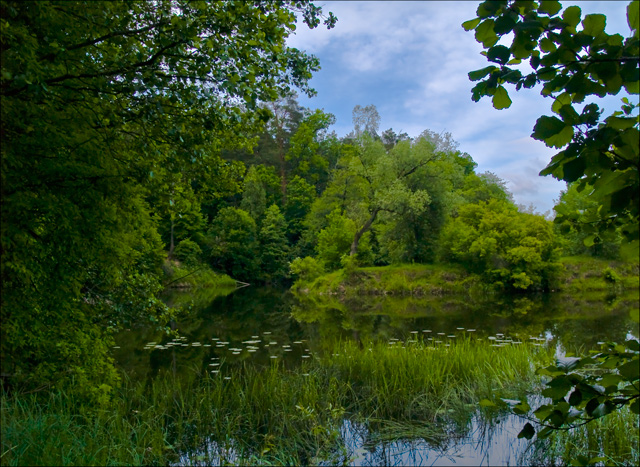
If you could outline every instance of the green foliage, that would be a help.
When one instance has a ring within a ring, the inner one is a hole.
[[[202,250],[198,244],[189,239],[184,239],[175,247],[174,254],[175,258],[181,261],[188,266],[192,266],[196,265],[200,262],[202,255]]]
[[[311,281],[323,274],[325,272],[324,267],[319,261],[312,257],[299,258],[299,257],[293,260],[290,264],[290,271],[292,275],[296,276],[303,281]]]
[[[610,268],[606,268],[603,272],[604,281],[614,284],[621,282],[621,278],[614,270]]]
[[[476,39],[483,44],[488,60],[497,64],[469,73],[472,81],[483,80],[472,89],[473,100],[477,101],[483,96],[493,96],[494,108],[505,108],[511,104],[503,84],[514,83],[517,90],[543,83],[541,95],[553,97],[552,111],[559,117],[542,116],[537,120],[532,136],[550,147],[563,148],[540,174],[574,183],[578,192],[586,191],[593,205],[573,210],[568,201],[561,205],[556,219],[559,224],[580,224],[579,232],[589,234],[582,240],[586,247],[592,246],[596,239],[622,237],[621,257],[634,260],[638,257],[639,236],[640,184],[638,170],[640,163],[640,120],[637,114],[638,105],[623,97],[622,109],[602,119],[600,107],[589,101],[579,114],[573,106],[594,98],[618,94],[623,87],[628,94],[636,95],[640,92],[638,2],[633,0],[627,7],[627,21],[632,33],[626,40],[618,34],[610,35],[605,32],[606,16],[597,14],[587,15],[582,19],[579,6],[570,6],[563,11],[560,2],[485,1],[477,9],[478,18],[462,24],[466,30],[475,29]],[[541,407],[534,413],[543,427],[538,433],[539,438],[548,437],[553,431],[589,422],[627,405],[638,415],[638,340],[628,340],[627,347],[610,344],[607,349],[593,357],[565,358],[541,372],[551,377],[543,394],[552,398],[552,403]],[[518,70],[506,66],[518,64],[527,58],[533,71],[525,76]],[[606,460],[579,456],[571,463],[585,465]],[[531,439],[535,433],[533,425],[527,424],[519,436]],[[511,47],[496,45],[500,38],[513,32]],[[591,364],[595,372],[582,374],[578,370]],[[608,281],[617,282],[616,277],[609,274]]]
[[[221,270],[235,279],[248,280],[257,277],[259,256],[258,250],[259,246],[256,223],[246,211],[236,208],[228,207],[220,210],[212,222],[208,235],[208,239],[211,249],[210,257],[212,266],[216,269]]]
[[[592,229],[585,229],[584,226],[596,223],[599,217],[599,203],[589,196],[593,188],[588,186],[580,192],[577,185],[574,183],[569,185],[566,191],[561,192],[559,200],[554,208],[556,215],[554,222],[554,229],[560,236],[565,254],[570,255],[588,254],[596,257],[615,258],[619,256],[619,249],[622,238],[618,231],[593,232]]]
[[[341,260],[342,256],[349,253],[352,241],[356,231],[356,226],[354,221],[341,214],[340,210],[336,208],[327,218],[328,225],[320,231],[316,248],[317,255],[317,259],[323,263],[330,271],[341,268]]]
[[[638,2],[630,2],[627,11],[627,21],[633,33],[625,39],[619,34],[608,35],[605,31],[606,16],[593,13],[582,18],[579,6],[571,6],[563,10],[559,2],[486,1],[479,5],[476,18],[462,24],[466,30],[475,30],[475,38],[486,50],[486,58],[495,64],[468,74],[471,81],[480,81],[472,90],[472,99],[477,101],[484,96],[491,96],[495,109],[509,108],[511,101],[504,86],[508,83],[515,85],[516,90],[542,84],[542,95],[554,99],[552,110],[557,116],[542,116],[537,121],[532,136],[550,147],[563,148],[540,174],[577,184],[579,192],[589,187],[589,198],[600,207],[591,214],[596,222],[582,224],[583,231],[593,234],[604,232],[621,235],[627,245],[621,252],[628,258],[638,257],[639,194],[640,186],[638,173],[640,132],[637,105],[623,97],[622,109],[602,119],[600,107],[590,99],[610,95],[616,95],[623,89],[631,95],[638,95],[640,80],[639,67]],[[526,75],[511,66],[519,64],[526,59],[533,70]],[[500,39],[511,34],[511,45],[496,45]],[[581,112],[574,107],[586,102]],[[565,221],[562,215],[557,222]]]
[[[638,415],[640,411],[638,383],[639,379],[640,346],[637,340],[631,339],[623,345],[605,344],[603,350],[594,352],[592,356],[584,357],[558,357],[556,364],[537,370],[538,374],[551,377],[541,395],[551,399],[551,403],[542,405],[533,412],[539,428],[537,431],[532,423],[527,423],[518,436],[531,440],[535,434],[540,439],[548,437],[556,430],[568,430],[605,416],[627,405],[633,413]],[[522,415],[527,415],[531,408],[526,402],[521,401],[511,409],[516,413]]]
[[[281,279],[287,276],[288,266],[289,247],[286,236],[287,224],[284,216],[280,211],[277,205],[274,204],[267,209],[263,223],[259,233],[260,253],[260,261],[261,275],[267,280],[271,281]]]
[[[289,149],[285,157],[287,161],[291,162],[293,166],[291,172],[297,176],[302,177],[308,181],[315,184],[321,181],[326,181],[329,167],[329,160],[322,155],[320,151],[322,144],[321,138],[323,132],[327,130],[329,126],[335,123],[335,117],[331,114],[327,114],[317,108],[315,111],[306,115],[289,141]]]
[[[240,207],[247,212],[256,222],[260,221],[266,209],[266,191],[256,166],[250,167],[245,176],[243,189],[242,200]]]
[[[285,44],[286,38],[295,30],[297,13],[308,26],[315,27],[322,21],[321,10],[310,3],[276,2],[261,4],[238,2],[37,2],[3,1],[1,7],[2,68],[0,77],[2,135],[1,154],[2,329],[1,348],[2,367],[11,382],[34,389],[48,385],[65,386],[100,404],[117,381],[108,351],[109,329],[142,319],[160,321],[166,309],[155,297],[160,287],[163,246],[158,233],[159,229],[169,244],[190,236],[195,242],[203,227],[198,204],[237,190],[238,164],[223,162],[218,155],[222,148],[249,148],[268,115],[256,106],[258,101],[271,101],[296,86],[311,95],[315,92],[306,84],[319,65],[317,59]],[[331,28],[337,19],[330,14],[323,22]]]
[[[553,232],[550,223],[540,216],[518,212],[514,205],[494,199],[486,203],[469,204],[459,207],[457,217],[451,219],[442,231],[441,242],[443,259],[459,262],[467,267],[472,271],[483,275],[490,283],[501,284],[508,290],[548,290],[559,267],[556,261],[556,250]]]
[[[297,241],[300,237],[304,228],[304,220],[310,210],[314,200],[316,199],[316,191],[314,186],[310,184],[303,178],[296,175],[288,184],[286,201],[284,209],[284,213],[288,223],[288,232],[289,238],[293,241]]]

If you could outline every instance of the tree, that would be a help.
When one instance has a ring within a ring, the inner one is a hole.
[[[285,278],[288,272],[289,256],[289,247],[286,234],[287,230],[287,223],[278,206],[274,204],[266,210],[265,217],[259,234],[260,250],[260,262],[261,274],[268,282]]]
[[[222,148],[249,147],[268,115],[257,106],[259,101],[272,101],[296,86],[311,95],[314,91],[306,84],[318,65],[318,59],[285,45],[300,13],[307,26],[316,27],[322,20],[321,10],[307,2],[199,2],[162,0],[153,2],[33,2],[3,1],[0,7],[0,44],[2,55],[0,86],[2,131],[1,158],[2,327],[1,356],[3,371],[11,375],[11,381],[35,388],[44,385],[65,385],[90,400],[103,400],[117,380],[108,352],[108,332],[127,320],[158,318],[165,308],[154,298],[160,286],[162,250],[152,212],[148,199],[172,199],[150,191],[153,182],[170,194],[172,185],[160,180],[164,169],[174,173],[195,172],[206,175],[199,180],[214,187],[232,177],[233,168],[218,157]],[[185,187],[195,185],[191,176],[179,181]],[[336,21],[331,13],[324,23],[331,28]]]
[[[488,60],[496,64],[468,74],[472,81],[483,80],[471,90],[476,102],[483,96],[492,96],[493,106],[499,109],[508,108],[511,102],[503,83],[515,84],[517,90],[543,83],[541,95],[553,97],[552,111],[559,116],[543,116],[538,119],[532,136],[551,147],[562,148],[541,173],[575,184],[579,192],[590,189],[589,198],[597,204],[597,223],[580,225],[595,236],[601,232],[620,233],[624,241],[621,250],[623,256],[636,259],[638,255],[640,133],[637,106],[624,97],[622,109],[602,119],[600,107],[594,102],[587,103],[579,114],[574,106],[593,96],[617,95],[623,87],[629,94],[636,95],[640,92],[639,55],[640,3],[632,0],[627,7],[627,21],[632,33],[626,40],[618,34],[610,35],[605,32],[606,16],[597,14],[581,17],[580,7],[571,6],[563,10],[558,1],[527,2],[505,1],[484,1],[477,9],[478,17],[462,24],[466,30],[475,29],[476,39],[483,44]],[[624,346],[611,344],[593,357],[559,358],[555,365],[540,371],[551,377],[544,394],[552,398],[552,403],[539,407],[534,413],[543,427],[537,432],[539,438],[547,437],[553,432],[589,422],[622,407],[628,407],[636,414],[640,413],[638,382],[639,343],[637,339],[629,339]],[[508,66],[518,64],[526,58],[534,71],[526,75]],[[533,426],[528,422],[518,436],[530,439],[537,433]],[[501,37],[512,33],[511,46],[496,45]],[[513,410],[526,415],[530,406],[521,401]],[[576,466],[594,463],[599,459],[575,459]],[[588,365],[592,368],[586,377],[573,371]],[[556,216],[556,222],[563,223],[565,216]],[[638,322],[637,310],[631,317]]]
[[[249,213],[252,218],[257,222],[260,221],[266,209],[266,191],[258,172],[255,166],[251,166],[248,170],[244,180],[244,185],[242,197],[241,208]]]
[[[542,84],[541,95],[553,98],[552,111],[558,116],[542,116],[537,121],[532,136],[550,147],[562,148],[540,174],[551,175],[557,179],[576,183],[580,192],[590,186],[590,198],[600,205],[597,224],[584,224],[583,228],[596,235],[600,231],[620,231],[626,243],[622,250],[630,259],[638,256],[639,193],[640,135],[638,115],[633,116],[638,106],[623,98],[622,110],[603,118],[599,104],[585,100],[606,95],[616,95],[624,88],[629,94],[637,95],[639,91],[639,24],[638,1],[632,1],[627,8],[627,20],[632,32],[626,40],[619,34],[610,35],[605,32],[606,16],[599,14],[587,15],[582,19],[579,6],[571,6],[563,10],[559,1],[526,2],[504,1],[485,1],[478,6],[478,17],[463,24],[465,30],[474,30],[477,41],[482,43],[488,60],[496,64],[468,73],[472,81],[480,81],[472,90],[472,99],[477,101],[484,96],[491,96],[494,108],[506,109],[512,104],[504,84],[514,84],[517,90]],[[519,64],[526,59],[533,70],[525,75],[512,65]],[[510,46],[498,44],[499,39],[513,33]],[[580,112],[575,107],[587,102]]]
[[[382,143],[374,141],[369,137],[365,137],[353,158],[344,161],[344,170],[359,182],[363,198],[357,202],[359,210],[364,214],[358,221],[358,229],[354,236],[350,251],[351,256],[355,255],[362,235],[370,229],[380,213],[401,217],[410,213],[422,213],[431,200],[426,189],[412,189],[410,182],[411,177],[419,178],[425,166],[436,159],[431,145],[426,139],[420,139],[414,144],[407,141],[399,144],[387,154]]]
[[[582,191],[578,191],[576,184],[568,184],[567,189],[562,191],[554,209],[556,216],[562,219],[553,225],[560,238],[564,241],[563,248],[566,255],[575,255],[588,254],[593,256],[613,258],[617,257],[621,239],[618,232],[605,232],[595,236],[584,231],[580,225],[597,222],[599,217],[598,210],[599,204],[588,196],[591,191],[589,187]]]
[[[241,209],[231,207],[227,207],[220,210],[218,214],[214,219],[209,230],[209,240],[211,264],[216,269],[221,270],[235,279],[244,280],[251,280],[256,278],[258,274],[258,257],[259,259],[257,228],[254,220],[247,212]]]
[[[316,199],[316,191],[314,186],[306,182],[306,180],[296,175],[289,184],[287,200],[285,205],[284,212],[288,224],[287,233],[292,243],[297,242],[301,236],[304,229],[304,220],[310,210],[314,200]]]
[[[354,127],[354,132],[356,139],[364,134],[367,134],[371,137],[376,137],[379,129],[380,120],[380,116],[375,105],[371,104],[364,107],[357,105],[354,108],[352,112],[352,119]]]
[[[560,266],[555,261],[557,254],[554,236],[550,223],[540,216],[518,212],[515,204],[495,199],[489,201],[459,206],[457,217],[450,219],[442,232],[441,245],[444,259],[461,263],[472,271],[483,275],[489,283],[500,285],[507,290],[550,290],[553,278]]]
[[[320,110],[316,109],[315,111],[307,113],[292,136],[289,143],[289,149],[286,155],[286,159],[292,166],[290,170],[293,175],[302,177],[312,184],[326,181],[330,162],[321,152],[323,143],[322,138],[329,126],[335,123],[335,117]]]

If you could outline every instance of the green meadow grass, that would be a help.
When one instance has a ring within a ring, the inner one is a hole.
[[[525,344],[511,344],[497,348],[494,341],[478,341],[467,335],[438,344],[418,338],[403,343],[338,341],[294,370],[286,370],[279,361],[262,368],[251,365],[203,375],[195,368],[193,377],[180,381],[165,373],[150,382],[124,381],[109,411],[82,411],[70,396],[60,393],[50,395],[2,393],[2,465],[165,465],[169,463],[216,463],[277,465],[288,464],[312,464],[329,459],[331,463],[349,462],[340,432],[345,417],[365,425],[379,440],[418,436],[435,440],[446,438],[453,424],[460,433],[464,433],[477,409],[477,401],[499,394],[518,396],[539,386],[535,368],[551,361],[553,349]],[[557,445],[558,453],[570,448]]]

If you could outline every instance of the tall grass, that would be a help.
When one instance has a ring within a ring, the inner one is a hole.
[[[328,459],[333,463],[348,462],[341,431],[345,417],[366,424],[370,432],[383,434],[386,438],[418,435],[436,440],[451,433],[451,423],[463,432],[476,410],[476,402],[499,389],[501,394],[520,393],[535,384],[534,367],[551,358],[551,350],[524,344],[496,347],[467,338],[452,339],[449,346],[416,340],[405,344],[337,342],[323,354],[304,362],[298,369],[288,372],[280,362],[262,369],[251,365],[222,372],[181,381],[168,374],[146,383],[125,380],[110,411],[79,415],[72,397],[59,393],[44,397],[2,393],[2,465],[152,465],[173,463],[206,464],[229,462],[235,464],[313,464]]]
[[[624,408],[586,425],[569,430],[556,432],[550,438],[534,443],[521,461],[534,465],[567,465],[580,456],[591,459],[600,457],[604,459],[597,465],[635,466],[640,464],[639,428],[639,421],[638,416],[632,413],[628,408]]]

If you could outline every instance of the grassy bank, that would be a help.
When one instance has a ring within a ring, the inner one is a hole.
[[[358,268],[350,272],[342,269],[321,276],[311,281],[297,281],[291,289],[298,294],[351,296],[374,295],[440,296],[451,294],[470,294],[492,292],[491,284],[487,284],[477,275],[468,273],[463,267],[455,265],[432,264],[426,265],[405,264],[391,266]],[[637,290],[639,286],[638,263],[632,263],[579,256],[560,258],[563,267],[557,278],[554,291],[579,292],[619,292],[625,290]]]
[[[227,275],[215,272],[206,264],[200,263],[192,265],[186,265],[175,259],[173,260],[165,260],[163,267],[164,276],[163,283],[166,289],[214,288],[235,288],[237,282]]]
[[[480,287],[479,279],[469,274],[461,267],[454,265],[432,265],[404,264],[379,267],[363,267],[349,273],[342,269],[323,275],[312,281],[307,282],[299,281],[294,284],[293,290],[302,293],[312,293],[334,295],[389,295],[438,296],[448,294],[461,293]]]
[[[640,287],[638,262],[624,262],[584,256],[574,256],[570,257],[564,257],[559,261],[564,265],[564,270],[559,277],[558,286],[560,290],[571,292],[588,292],[626,290],[636,290]]]
[[[223,362],[218,373],[196,374],[187,381],[176,381],[168,374],[148,383],[124,382],[111,409],[91,415],[79,415],[74,400],[62,393],[49,396],[2,394],[2,465],[144,465],[163,465],[180,460],[185,463],[211,463],[223,458],[234,464],[308,464],[327,458],[332,462],[346,461],[340,429],[346,418],[365,424],[381,439],[392,431],[394,437],[427,436],[435,440],[451,436],[451,426],[463,435],[477,406],[475,402],[491,395],[498,389],[506,396],[519,394],[537,384],[532,365],[550,361],[552,350],[526,344],[497,347],[489,342],[461,338],[448,346],[418,339],[393,344],[338,342],[324,353],[306,361],[297,370],[287,371],[276,361],[264,368],[250,366],[226,371]]]

